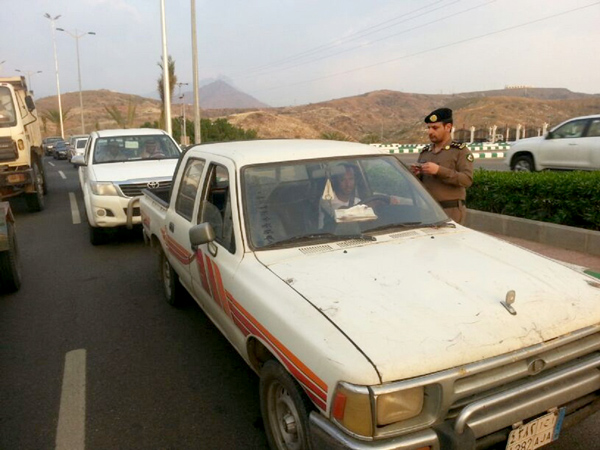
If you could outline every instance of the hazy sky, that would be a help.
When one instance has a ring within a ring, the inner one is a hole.
[[[600,1],[586,0],[196,0],[200,79],[225,77],[237,88],[272,106],[297,105],[356,95],[380,89],[433,94],[499,89],[507,85],[527,85],[539,87],[563,87],[579,92],[600,93]],[[43,14],[61,15],[55,25],[75,33],[97,32],[79,39],[83,90],[100,89],[143,95],[155,92],[162,50],[159,0],[0,0],[0,48],[0,76],[16,75],[15,69],[42,73],[30,76],[36,98],[57,94],[52,41],[51,23]],[[176,63],[176,73],[180,82],[191,82],[183,91],[191,90],[192,73],[190,0],[166,0],[167,46]],[[61,93],[78,91],[76,40],[66,33],[56,31]]]

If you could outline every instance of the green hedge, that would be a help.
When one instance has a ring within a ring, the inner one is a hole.
[[[473,185],[467,191],[468,207],[472,209],[530,219],[595,230],[600,230],[600,171],[592,172],[540,172],[536,173],[487,171],[479,168],[474,173]]]

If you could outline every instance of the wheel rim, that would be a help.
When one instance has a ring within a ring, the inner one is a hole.
[[[278,447],[281,450],[298,450],[302,449],[303,434],[302,423],[300,419],[299,413],[293,400],[285,387],[275,380],[269,387],[267,401],[269,424]]]
[[[171,274],[170,265],[166,257],[164,255],[163,257],[162,271],[163,279],[163,283],[166,296],[170,299],[172,294],[171,289]]]
[[[528,161],[523,160],[519,160],[515,165],[514,170],[517,171],[522,171],[529,172],[531,171],[531,167]]]

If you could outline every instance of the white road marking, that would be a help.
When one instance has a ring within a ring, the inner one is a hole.
[[[51,162],[49,162],[47,163],[53,167],[55,166],[55,164]]]
[[[85,450],[85,424],[86,406],[85,402],[86,392],[86,349],[78,349],[68,352],[65,356],[65,362],[56,439],[56,450]]]
[[[60,176],[64,179],[66,179],[66,175],[63,173],[64,172],[59,170],[58,172]]]
[[[75,194],[73,192],[69,192],[69,195],[71,210],[73,224],[79,224],[81,223],[81,219],[77,203]]]

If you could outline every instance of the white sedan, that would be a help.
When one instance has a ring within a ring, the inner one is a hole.
[[[121,129],[119,130],[105,130],[92,132],[84,154],[72,157],[72,163],[80,166],[79,175],[90,232],[90,241],[94,246],[103,243],[106,238],[105,229],[127,225],[127,204],[130,198],[141,194],[141,190],[148,187],[169,187],[181,152],[180,148],[165,131],[154,129]],[[139,211],[134,211],[133,224],[141,223]]]
[[[506,154],[505,162],[513,171],[538,171],[546,169],[569,170],[600,170],[600,115],[574,118],[560,124],[544,136],[525,139],[520,140],[513,144]]]

